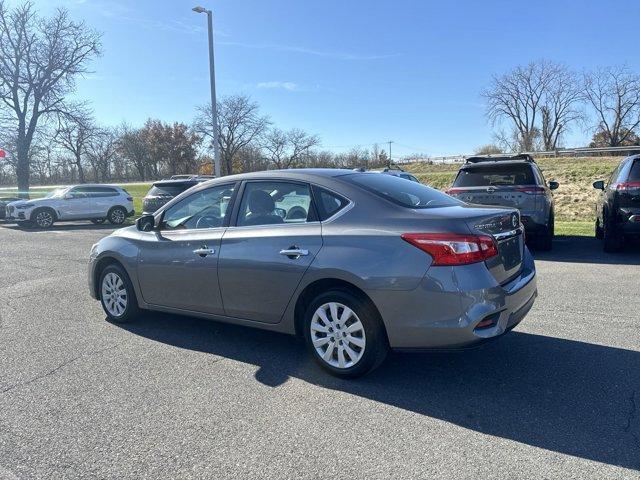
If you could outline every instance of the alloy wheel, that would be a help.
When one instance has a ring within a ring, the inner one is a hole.
[[[41,228],[46,228],[50,227],[53,223],[53,216],[48,210],[44,210],[37,213],[35,220],[36,224]]]
[[[312,343],[317,354],[323,361],[334,368],[345,369],[352,367],[358,363],[363,356],[366,346],[366,339],[364,326],[354,311],[345,305],[337,302],[329,302],[318,307],[313,316],[310,326]]]
[[[114,224],[120,224],[124,222],[125,218],[125,214],[123,210],[118,208],[112,211],[110,217],[110,222]]]
[[[119,317],[123,315],[127,307],[128,297],[124,281],[120,276],[113,272],[109,272],[103,278],[101,291],[102,293],[102,297],[105,308],[109,314],[115,317]]]

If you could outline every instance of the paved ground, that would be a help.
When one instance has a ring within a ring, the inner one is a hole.
[[[392,355],[379,370],[359,381],[340,381],[324,374],[307,358],[302,345],[292,337],[183,317],[155,314],[125,328],[107,323],[99,305],[88,297],[84,267],[90,245],[111,230],[70,224],[47,232],[23,231],[0,225],[0,478],[409,478],[640,478],[640,247],[615,256],[602,254],[595,239],[560,240],[554,253],[538,255],[540,297],[527,319],[511,335],[478,350],[452,354]]]

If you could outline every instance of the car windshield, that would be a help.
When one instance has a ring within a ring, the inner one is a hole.
[[[45,197],[46,198],[60,198],[64,196],[65,194],[69,189],[70,188],[58,188],[48,193]]]
[[[523,185],[535,185],[536,183],[531,166],[524,164],[513,164],[509,165],[484,165],[460,170],[454,182],[453,187],[496,186]]]
[[[192,186],[193,184],[154,184],[147,194],[149,196],[169,196],[173,197],[178,195]]]
[[[409,181],[393,175],[382,175],[370,173],[346,175],[345,179],[377,195],[404,207],[411,208],[431,208],[453,206],[462,204],[459,201],[437,190],[419,183]]]

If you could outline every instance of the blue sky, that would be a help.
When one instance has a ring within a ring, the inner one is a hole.
[[[256,100],[277,125],[283,128],[299,127],[319,135],[325,148],[340,152],[355,146],[368,147],[394,139],[393,156],[419,152],[437,155],[467,153],[491,140],[491,128],[486,121],[480,92],[494,73],[501,73],[516,65],[543,58],[565,63],[579,71],[597,66],[625,63],[640,72],[637,32],[640,4],[637,0],[602,1],[486,1],[470,0],[444,1],[395,0],[380,1],[208,0],[45,0],[34,2],[43,14],[58,6],[69,8],[71,15],[103,33],[104,55],[92,66],[95,73],[78,83],[78,96],[92,101],[97,118],[103,124],[142,124],[147,117],[189,122],[195,114],[195,106],[209,101],[206,17],[190,11],[197,2],[214,11],[218,95],[246,93]],[[575,145],[585,142],[588,134],[576,127],[564,143]]]

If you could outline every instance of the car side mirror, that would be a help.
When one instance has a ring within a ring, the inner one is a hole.
[[[66,200],[69,200],[74,198],[73,194],[68,193],[66,194],[65,194],[63,198]]]
[[[549,188],[552,190],[558,189],[560,184],[556,181],[550,181],[549,184]]]
[[[155,218],[152,214],[148,214],[142,216],[136,220],[136,226],[139,231],[147,232],[152,231],[156,229],[155,222]]]
[[[596,189],[603,190],[604,192],[605,188],[603,179],[598,181],[596,181],[593,183],[593,187]]]

